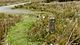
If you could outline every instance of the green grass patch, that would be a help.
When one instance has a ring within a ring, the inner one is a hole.
[[[27,33],[28,30],[29,32],[29,29],[34,22],[35,22],[35,18],[31,16],[28,16],[24,15],[22,21],[20,21],[20,22],[15,25],[17,26],[12,26],[9,30],[7,37],[8,43],[11,45],[29,45],[30,41],[28,44]]]
[[[15,24],[16,23],[20,21],[21,17],[20,15],[12,14],[0,13],[0,45],[2,45],[2,41],[6,41],[2,39],[4,39],[5,38],[7,34],[7,32],[10,27],[10,26],[14,26]]]

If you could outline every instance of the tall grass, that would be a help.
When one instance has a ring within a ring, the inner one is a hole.
[[[8,14],[0,13],[0,43],[1,45],[2,41],[5,41],[3,39],[7,36],[8,28],[9,30],[10,26],[14,26],[15,24],[15,23],[19,22],[19,21],[21,17],[22,16],[12,14]]]
[[[21,8],[22,9],[28,9],[34,11],[48,12],[46,13],[41,13],[37,14],[38,20],[37,19],[36,23],[34,23],[27,35],[29,35],[26,37],[30,40],[28,41],[35,42],[42,42],[43,44],[44,45],[48,45],[52,44],[57,45],[80,45],[80,30],[79,32],[80,28],[80,23],[79,25],[80,21],[80,4],[79,6],[80,2],[73,2],[61,3],[57,2],[59,3],[47,3],[49,4],[45,3],[32,3],[28,5],[26,4],[22,7]],[[51,16],[55,17],[55,21],[56,19],[55,24],[55,29],[56,31],[55,32],[51,34],[49,33],[49,29],[48,24],[49,26],[48,22],[49,24],[49,17]],[[18,7],[16,8],[20,8],[21,7],[16,6]],[[45,16],[45,18],[41,18],[44,16]],[[42,45],[41,43],[40,45]]]
[[[38,43],[39,42],[34,43],[36,42],[29,42],[27,37],[27,33],[30,29],[33,23],[35,22],[36,18],[32,16],[27,15],[23,15],[20,22],[18,23],[16,23],[16,25],[11,27],[8,32],[7,39],[6,37],[8,45],[28,45],[33,44],[34,45]]]
[[[79,22],[80,24],[79,18],[80,18],[79,14],[80,10],[79,4],[75,3],[71,3],[59,4],[50,4],[52,5],[48,4],[41,4],[39,3],[35,4],[37,3],[32,3],[32,4],[25,6],[22,8],[27,9],[34,10],[43,12],[44,11],[50,13],[52,13],[52,15],[47,14],[43,13],[45,14],[40,14],[39,20],[33,25],[29,33],[28,33],[30,40],[31,41],[35,42],[33,41],[39,41],[43,42],[43,45],[48,45],[52,44],[57,45],[72,45],[76,44],[79,45],[80,43],[79,44],[80,40],[80,35],[79,31],[80,33],[79,29],[80,30],[79,26],[80,28],[79,24],[80,26]],[[47,29],[49,32],[48,21],[49,23],[49,18],[50,16],[54,16],[56,21],[55,26],[56,24],[55,28],[56,27],[55,31],[56,30],[55,32],[51,34],[48,32],[47,33]],[[45,16],[45,18],[40,18],[44,16]]]

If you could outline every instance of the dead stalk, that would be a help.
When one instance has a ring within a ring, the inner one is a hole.
[[[66,45],[70,45],[69,41],[72,36],[72,35],[75,30],[77,26],[77,18],[76,20],[73,25],[74,25],[74,26],[71,33],[67,42]]]

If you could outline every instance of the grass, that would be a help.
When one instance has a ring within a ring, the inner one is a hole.
[[[12,45],[21,45],[19,44],[24,45],[43,45],[41,44],[45,45],[49,45],[51,44],[58,45],[56,44],[61,45],[71,45],[75,44],[75,43],[79,45],[80,43],[79,44],[80,40],[80,30],[79,32],[80,28],[79,29],[80,25],[79,23],[80,23],[79,19],[80,21],[80,8],[79,4],[80,2],[75,3],[77,2],[71,2],[69,3],[60,3],[62,4],[58,3],[53,3],[47,4],[43,3],[45,4],[37,3],[33,3],[28,5],[26,4],[22,7],[21,8],[19,7],[16,8],[25,9],[27,9],[38,12],[43,12],[42,13],[41,13],[36,14],[37,18],[38,16],[38,21],[37,19],[36,23],[31,23],[34,22],[33,19],[33,17],[29,18],[31,17],[23,18],[25,19],[21,22],[17,24],[16,25],[16,26],[11,28],[10,30],[11,30],[8,34],[9,44]],[[48,25],[49,27],[49,18],[53,16],[54,18],[55,16],[55,30],[57,30],[53,33],[49,33],[50,31]],[[19,35],[23,35],[21,36],[15,36],[19,34]],[[44,12],[46,12],[48,13],[43,13]],[[24,23],[25,21],[25,25]],[[11,35],[10,33],[11,31]],[[44,17],[46,18],[43,18]],[[32,22],[29,22],[30,21]],[[27,25],[28,24],[30,25]]]
[[[17,15],[11,14],[0,13],[0,45],[1,45],[2,41],[6,41],[3,39],[6,37],[8,29],[11,27],[9,26],[14,26],[15,24],[16,23],[20,21],[21,16]]]
[[[72,45],[76,43],[76,44],[80,44],[79,42],[80,36],[80,32],[79,34],[80,27],[79,29],[80,25],[79,27],[80,23],[79,25],[80,22],[79,20],[80,18],[79,14],[80,12],[80,4],[79,6],[80,2],[73,2],[61,3],[57,2],[59,3],[49,3],[51,4],[43,3],[44,4],[40,3],[33,3],[28,5],[26,4],[22,7],[20,8],[21,7],[16,7],[21,9],[26,9],[34,11],[49,12],[47,13],[44,13],[36,15],[39,16],[39,21],[37,21],[31,29],[31,31],[29,33],[29,37],[31,40],[32,41],[43,41],[43,43],[44,45],[48,44],[52,44],[51,43],[55,45],[58,45],[56,44],[61,45]],[[48,24],[48,21],[50,17],[51,16],[55,17],[56,21],[55,26],[55,31],[56,29],[55,33],[51,34],[49,34],[49,36],[48,33],[46,30],[49,28],[47,28]],[[50,13],[53,15],[47,14],[49,13]],[[44,16],[47,18],[42,18]],[[47,34],[48,36],[46,38],[46,36]],[[45,43],[47,44],[44,44]]]
[[[9,30],[7,37],[7,38],[9,45],[31,45],[28,43],[27,34],[27,30],[28,32],[31,26],[35,21],[35,18],[31,16],[28,16],[24,15],[22,21],[21,21],[14,26],[12,26]]]
[[[8,5],[6,3],[2,3],[1,1],[0,6]]]
[[[22,0],[24,1],[20,0],[12,0],[8,1],[4,0],[6,1],[0,1],[0,6],[5,6],[13,4],[16,4],[22,2],[29,2],[31,0]]]

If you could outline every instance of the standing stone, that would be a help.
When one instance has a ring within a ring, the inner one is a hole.
[[[53,17],[49,19],[49,32],[52,33],[55,31],[55,18]]]

